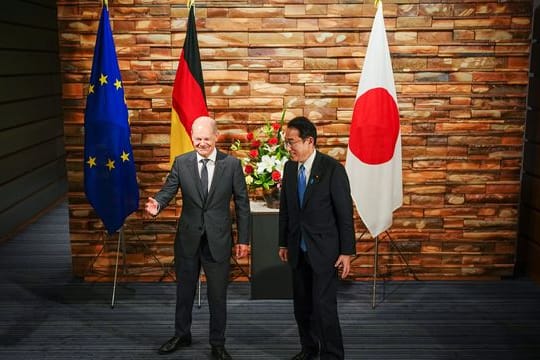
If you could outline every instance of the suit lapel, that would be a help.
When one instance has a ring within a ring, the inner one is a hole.
[[[225,168],[225,163],[223,160],[226,156],[225,154],[218,151],[216,156],[216,160],[215,164],[214,171],[210,187],[207,200],[207,204],[210,201],[215,191],[218,179],[222,178]]]
[[[318,152],[317,152],[314,160],[312,166],[309,179],[307,180],[307,184],[306,189],[304,194],[304,198],[303,207],[305,207],[311,196],[313,192],[314,186],[319,180],[321,177],[321,173],[322,169],[321,164],[321,158]]]
[[[295,199],[296,199],[295,204],[297,204],[297,208],[300,209],[298,189],[298,162],[288,161],[286,165],[289,164],[289,170],[292,174],[288,178],[290,182],[290,184],[288,184],[289,192],[293,194]]]
[[[193,179],[195,187],[196,188],[199,195],[200,203],[202,207],[203,204],[203,200],[202,183],[201,185],[199,170],[197,160],[197,156],[196,152],[193,152],[193,157],[190,162],[191,170],[192,174],[191,178]]]

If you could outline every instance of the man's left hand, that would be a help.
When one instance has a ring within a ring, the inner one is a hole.
[[[341,278],[344,279],[347,277],[350,271],[350,267],[351,257],[350,255],[340,255],[337,260],[334,266],[339,269],[341,269]]]
[[[235,246],[236,258],[240,259],[248,255],[249,246],[245,244],[236,244]]]

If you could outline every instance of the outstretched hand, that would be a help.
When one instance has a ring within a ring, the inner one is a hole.
[[[145,205],[145,209],[147,213],[153,216],[155,216],[158,214],[159,206],[158,202],[153,198],[151,197],[149,197]]]

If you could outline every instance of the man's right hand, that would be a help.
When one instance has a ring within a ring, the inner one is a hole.
[[[151,197],[149,197],[145,205],[145,208],[146,212],[153,216],[155,216],[158,214],[159,206],[158,202],[153,198]]]
[[[288,249],[285,247],[281,247],[279,248],[279,252],[278,254],[282,262],[287,262],[288,254]]]

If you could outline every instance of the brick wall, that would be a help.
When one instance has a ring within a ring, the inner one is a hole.
[[[380,243],[380,273],[389,271],[394,278],[409,277],[402,264],[404,257],[420,279],[495,278],[512,274],[515,260],[517,214],[530,43],[531,1],[470,1],[451,0],[407,2],[384,1],[384,13],[395,76],[401,120],[403,151],[404,206],[396,211],[390,235],[401,250],[402,258],[385,238]],[[344,161],[353,104],[375,9],[372,2],[326,0],[305,2],[284,0],[280,1],[198,1],[196,14],[199,40],[209,111],[218,121],[222,134],[218,146],[226,151],[233,140],[270,119],[277,119],[286,105],[286,119],[305,114],[318,125],[320,150]],[[111,21],[130,114],[131,130],[142,200],[159,189],[167,173],[171,92],[186,27],[187,8],[182,0],[109,0]],[[83,124],[85,100],[99,15],[99,2],[59,0],[58,5],[60,54],[63,72],[63,95],[69,183],[70,227],[75,275],[110,280],[117,239],[104,237],[103,228],[85,198],[83,186]],[[128,218],[125,232],[128,275],[141,280],[168,278],[167,266],[171,263],[173,234],[182,201],[178,199],[175,206],[170,206],[156,220],[144,219],[142,209]],[[354,261],[353,277],[363,279],[372,275],[374,242],[363,232],[364,228],[357,217],[358,259]]]

